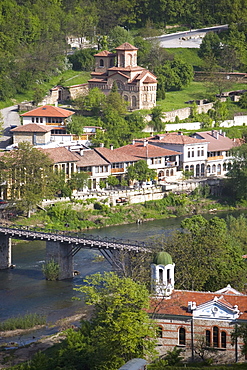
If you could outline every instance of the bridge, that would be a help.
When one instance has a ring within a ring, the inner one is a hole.
[[[129,251],[150,253],[151,251],[145,244],[144,242],[133,241],[111,238],[94,236],[86,234],[52,230],[46,231],[36,227],[31,228],[26,226],[14,225],[0,224],[0,269],[5,269],[12,266],[11,247],[11,239],[13,238],[23,240],[42,240],[46,242],[46,262],[52,259],[59,264],[60,270],[59,280],[73,277],[73,257],[82,249],[88,248],[99,250],[106,259],[112,264],[114,251]]]

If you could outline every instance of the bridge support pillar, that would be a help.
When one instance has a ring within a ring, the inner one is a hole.
[[[61,280],[74,277],[73,276],[73,257],[71,253],[72,249],[72,245],[67,243],[61,243],[58,241],[46,241],[46,260],[47,262],[52,259],[59,264],[60,269],[59,280]]]
[[[2,234],[1,233],[0,242],[0,269],[6,269],[10,267],[11,267],[11,239],[9,236]]]

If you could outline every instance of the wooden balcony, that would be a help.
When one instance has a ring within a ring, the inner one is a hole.
[[[124,168],[112,168],[111,171],[112,174],[119,173],[123,173],[124,172]]]
[[[215,160],[219,160],[223,159],[223,155],[218,156],[208,157],[207,156],[207,160],[210,161]]]

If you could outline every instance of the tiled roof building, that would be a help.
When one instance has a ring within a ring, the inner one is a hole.
[[[107,95],[111,90],[114,82],[116,82],[118,87],[118,91],[127,102],[130,110],[143,109],[150,109],[156,105],[156,98],[157,82],[156,77],[149,71],[137,65],[137,51],[139,49],[127,42],[116,48],[116,54],[110,52],[105,50],[95,54],[95,69],[91,74],[92,78],[88,81],[90,89],[96,87],[102,90]]]

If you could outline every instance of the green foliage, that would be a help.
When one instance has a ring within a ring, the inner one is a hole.
[[[134,45],[134,40],[131,34],[123,27],[120,26],[116,26],[110,30],[108,37],[108,42],[109,50],[113,50],[117,47],[121,45],[126,42],[130,43],[130,44]]]
[[[164,130],[165,128],[165,123],[163,120],[165,117],[165,115],[161,107],[157,106],[156,106],[152,108],[151,113],[151,121],[149,122],[149,126],[153,127],[154,131],[159,132]]]
[[[222,102],[218,99],[217,99],[213,106],[213,109],[209,110],[208,114],[215,122],[215,126],[217,126],[223,121],[227,119],[229,113],[228,110],[227,106],[227,102]]]
[[[89,176],[88,172],[81,172],[79,173],[77,172],[72,174],[70,179],[68,183],[69,186],[71,190],[81,190],[88,185],[88,182]]]
[[[52,259],[51,259],[42,266],[42,271],[47,281],[48,280],[53,281],[58,280],[60,271],[59,266],[59,264]]]
[[[19,329],[27,329],[32,328],[37,325],[45,325],[46,323],[46,318],[42,315],[37,314],[33,313],[35,314],[27,314],[23,316],[20,316],[8,319],[0,323],[0,331],[14,330]]]
[[[127,172],[127,178],[130,180],[145,181],[149,179],[153,179],[156,177],[156,173],[155,170],[149,169],[149,168],[145,160],[141,160],[128,167]]]
[[[99,116],[105,102],[106,97],[104,93],[99,89],[98,88],[94,88],[89,91],[88,95],[80,97],[74,100],[73,104],[83,110],[90,111],[93,115],[98,116]]]
[[[166,352],[168,353],[164,356],[164,360],[167,361],[169,367],[170,366],[175,366],[181,364],[182,359],[183,361],[183,356],[182,358],[181,354],[183,351],[183,349],[175,347],[174,346],[173,350],[169,351]]]
[[[90,369],[104,370],[103,369],[115,370],[132,358],[145,356],[152,357],[154,354],[155,341],[153,339],[155,336],[155,329],[145,310],[149,304],[149,295],[147,289],[142,285],[133,281],[129,278],[120,278],[112,272],[102,274],[96,274],[86,278],[84,281],[84,285],[76,289],[79,293],[84,293],[86,303],[93,306],[93,314],[90,322],[84,323],[82,325],[83,332],[90,342]]]
[[[214,32],[208,32],[203,39],[201,45],[200,44],[200,49],[198,54],[201,58],[205,58],[210,57],[215,58],[216,62],[221,55],[221,44],[219,36]]]
[[[241,347],[241,351],[243,355],[246,355],[247,353],[247,325],[246,323],[242,323],[244,324],[236,325],[234,330],[231,335],[232,342],[232,346],[233,345],[235,341],[239,338],[241,338],[243,342],[243,344]]]
[[[111,176],[108,176],[107,180],[107,184],[111,187],[113,187],[119,185],[119,181],[116,176],[115,176],[109,175]]]
[[[69,60],[72,64],[73,69],[77,71],[81,71],[81,70],[85,71],[89,71],[89,72],[93,70],[95,62],[94,59],[95,49],[85,48],[86,49],[81,49],[77,51],[76,51],[71,55],[68,56]]]
[[[181,226],[183,230],[175,232],[170,242],[172,247],[168,248],[168,251],[176,262],[177,271],[176,278],[176,282],[177,286],[183,289],[196,290],[207,290],[214,291],[220,286],[224,286],[227,282],[242,290],[244,282],[242,276],[245,276],[246,268],[242,258],[243,251],[241,246],[229,233],[227,229],[227,225],[225,221],[217,217],[207,220],[204,217],[200,216],[193,216],[182,221]],[[190,266],[189,270],[186,266]],[[183,248],[186,244],[186,249]]]
[[[240,107],[246,109],[247,107],[247,94],[246,92],[242,95],[241,96],[239,100],[239,102],[238,102]]]
[[[67,132],[73,134],[80,136],[83,134],[83,128],[85,124],[85,121],[83,116],[81,116],[74,114],[71,119],[68,123],[66,127]]]
[[[232,154],[234,158],[228,173],[229,181],[225,182],[228,189],[231,189],[233,197],[238,200],[246,200],[247,198],[247,144],[243,144],[242,146],[234,148],[232,151]]]

